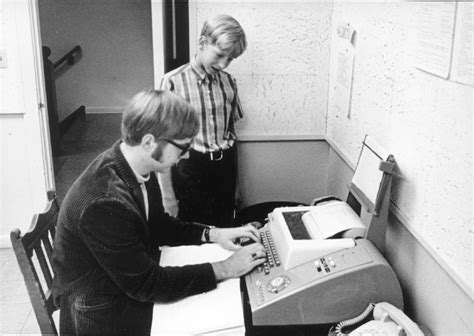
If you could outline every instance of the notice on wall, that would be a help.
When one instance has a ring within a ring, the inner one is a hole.
[[[474,34],[474,3],[470,2],[458,2],[457,4],[456,23],[453,48],[453,55],[451,73],[451,79],[457,82],[469,85],[474,86],[474,58],[473,54]]]
[[[18,41],[20,41],[18,33],[20,24],[15,20],[18,12],[23,4],[13,1],[0,1],[0,114],[22,114],[25,110],[23,100],[19,93],[23,92],[23,81],[21,69]]]
[[[338,26],[337,31],[339,39],[337,56],[336,79],[336,84],[334,89],[335,105],[340,115],[345,115],[350,119],[350,107],[352,87],[353,72],[355,55],[355,49],[353,43],[352,44],[355,31],[350,25],[351,24],[343,23]]]
[[[456,6],[456,2],[444,2],[428,3],[424,2],[420,10],[418,26],[418,48],[416,57],[417,67],[422,70],[429,72],[444,78],[448,78],[450,69],[455,19]]]

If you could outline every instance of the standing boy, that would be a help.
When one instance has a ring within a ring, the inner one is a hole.
[[[244,31],[235,19],[227,15],[218,15],[206,21],[203,26],[196,55],[190,62],[166,74],[161,83],[161,89],[172,91],[185,98],[199,113],[199,131],[191,146],[189,158],[182,160],[172,169],[171,178],[169,174],[160,176],[164,192],[165,206],[169,213],[182,219],[203,222],[222,227],[232,226],[234,212],[237,169],[235,143],[236,138],[234,122],[243,117],[235,78],[224,70],[231,62],[245,51],[247,43]]]
[[[241,276],[262,263],[265,257],[265,251],[259,243],[243,247],[236,246],[234,241],[240,237],[248,237],[258,242],[258,232],[251,226],[227,229],[210,228],[202,224],[185,222],[169,216],[163,210],[160,190],[154,172],[165,172],[185,156],[198,127],[198,120],[195,111],[182,97],[167,91],[145,91],[136,95],[123,113],[122,124],[122,138],[92,162],[70,188],[61,206],[55,237],[52,266],[55,272],[53,283],[53,294],[60,307],[60,335],[150,335],[154,302],[170,302],[214,289],[218,281]],[[224,261],[177,267],[160,267],[157,258],[158,247],[165,245],[171,246],[191,244],[200,244],[206,242],[216,242],[225,248],[237,251]]]

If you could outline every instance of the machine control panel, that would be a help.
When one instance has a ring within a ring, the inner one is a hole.
[[[262,230],[260,233],[262,245],[265,247],[267,261],[261,266],[257,268],[257,272],[262,272],[266,275],[270,274],[270,269],[281,266],[280,258],[279,258],[275,244],[271,235],[270,231],[266,230]]]
[[[277,293],[281,291],[287,287],[290,283],[291,281],[289,277],[285,275],[280,275],[275,277],[269,282],[267,286],[267,290],[272,293]]]

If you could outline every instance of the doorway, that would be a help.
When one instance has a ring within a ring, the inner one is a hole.
[[[148,0],[121,1],[111,0],[76,2],[72,1],[40,0],[38,4],[40,30],[42,45],[50,48],[51,52],[49,59],[53,64],[75,48],[80,47],[82,52],[73,65],[61,70],[54,78],[57,114],[57,121],[67,127],[61,127],[59,149],[54,159],[54,172],[58,199],[62,199],[71,184],[93,158],[120,137],[120,121],[122,109],[133,95],[146,88],[155,88],[160,84],[156,81],[165,73],[189,61],[189,6],[187,0],[166,0],[162,1]]]
[[[189,11],[188,0],[165,0],[163,3],[163,25],[164,33],[163,46],[164,54],[164,69],[165,73],[189,62]]]
[[[71,64],[54,71],[54,80],[57,114],[57,122],[68,127],[60,127],[60,148],[55,152],[54,163],[54,175],[58,199],[61,201],[71,184],[94,157],[114,143],[120,136],[120,122],[122,109],[133,95],[146,88],[154,88],[153,66],[152,12],[151,14],[151,0],[118,1],[114,0],[89,1],[70,1],[38,0],[39,24],[42,45],[51,49],[50,61],[53,65],[75,48],[80,47],[83,53]]]

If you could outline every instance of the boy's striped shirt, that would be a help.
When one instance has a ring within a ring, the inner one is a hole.
[[[165,90],[170,90],[183,97],[190,102],[200,115],[200,125],[199,132],[193,141],[192,148],[197,151],[204,153],[227,149],[232,146],[236,138],[234,127],[234,122],[243,117],[240,101],[238,95],[236,81],[234,77],[223,70],[211,77],[198,67],[194,58],[191,62],[180,67],[168,73],[163,77],[160,85],[160,89]]]

